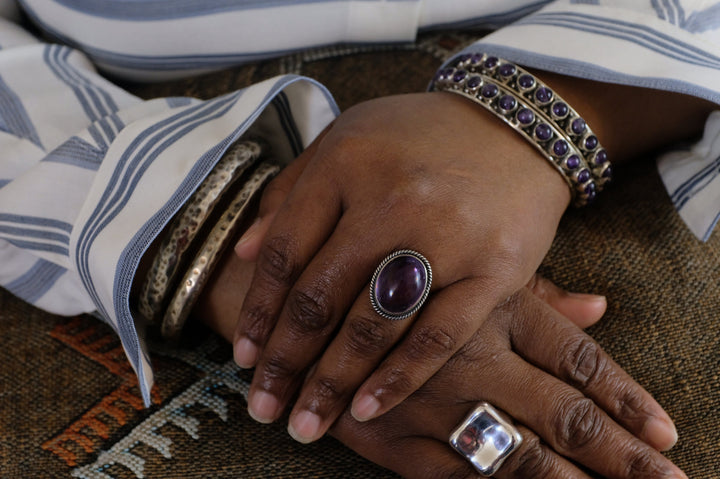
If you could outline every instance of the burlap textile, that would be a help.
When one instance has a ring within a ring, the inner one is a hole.
[[[234,374],[229,347],[210,336],[195,348],[180,350],[158,348],[153,355],[158,381],[152,409],[144,410],[138,396],[137,383],[110,329],[91,317],[63,318],[47,315],[0,291],[0,478],[92,477],[97,478],[236,478],[293,477],[361,478],[394,477],[328,438],[306,447],[295,443],[287,436],[284,424],[265,426],[254,423],[245,413],[245,383]],[[600,325],[590,330],[606,349],[664,405],[676,421],[681,441],[668,455],[693,478],[720,478],[720,380],[718,375],[720,307],[720,234],[715,233],[707,244],[699,243],[688,231],[674,211],[651,162],[644,161],[617,171],[618,182],[593,207],[568,213],[542,271],[553,280],[575,290],[602,293],[609,298],[609,311]],[[443,57],[467,40],[463,37],[444,35],[423,38],[417,45],[384,51],[363,52],[328,49],[179,82],[131,88],[142,97],[188,95],[206,98],[242,87],[278,73],[302,73],[319,79],[336,95],[342,109],[361,100],[385,94],[422,90]]]

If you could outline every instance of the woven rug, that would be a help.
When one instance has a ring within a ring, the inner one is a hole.
[[[63,318],[43,313],[0,291],[0,478],[312,478],[382,478],[395,476],[360,457],[330,437],[305,447],[289,439],[283,422],[269,426],[255,423],[247,416],[245,397],[250,377],[232,366],[230,347],[208,332],[193,345],[179,349],[154,344],[152,356],[157,379],[152,408],[143,409],[135,378],[111,329],[90,316]],[[605,294],[610,302],[606,318],[589,332],[667,409],[678,425],[680,442],[668,455],[693,478],[720,478],[720,338],[720,235],[716,232],[707,244],[700,243],[688,232],[674,211],[650,160],[617,170],[617,181],[594,207],[568,213],[541,272],[558,283],[575,290]],[[281,73],[299,73],[317,78],[331,89],[343,109],[360,101],[381,95],[422,90],[442,59],[469,41],[469,36],[435,35],[421,38],[418,44],[381,49],[329,48],[177,82],[127,86],[141,97],[188,95],[207,99]]]

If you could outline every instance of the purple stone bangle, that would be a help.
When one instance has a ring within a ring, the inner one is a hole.
[[[473,100],[494,113],[521,134],[537,148],[564,177],[570,186],[574,206],[582,206],[594,200],[597,194],[611,178],[612,170],[606,152],[583,118],[553,91],[536,77],[517,65],[492,56],[480,54],[465,54],[456,58],[452,65],[440,70],[431,84],[430,90],[455,92]]]

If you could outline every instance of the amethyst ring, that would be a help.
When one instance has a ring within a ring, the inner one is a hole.
[[[432,271],[429,261],[421,254],[412,250],[399,250],[390,254],[379,264],[372,277],[370,288],[370,299],[373,309],[380,315],[388,319],[395,320],[404,319],[416,313],[422,306],[429,294],[432,280]]]
[[[449,440],[451,446],[471,463],[481,475],[488,477],[496,473],[506,458],[518,449],[522,442],[522,437],[516,428],[507,420],[492,406],[486,402],[481,402],[452,433]]]

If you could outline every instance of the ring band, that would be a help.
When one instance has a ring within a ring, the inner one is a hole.
[[[508,456],[518,449],[522,442],[522,437],[518,431],[509,421],[505,420],[497,410],[487,402],[481,402],[452,433],[449,440],[450,444],[455,450],[472,463],[476,470],[482,475],[488,477],[496,473]]]
[[[373,309],[380,315],[388,319],[395,320],[405,319],[418,311],[422,306],[429,294],[432,281],[432,272],[429,261],[421,254],[412,250],[398,250],[387,256],[376,269],[371,280],[370,291],[370,298]]]

